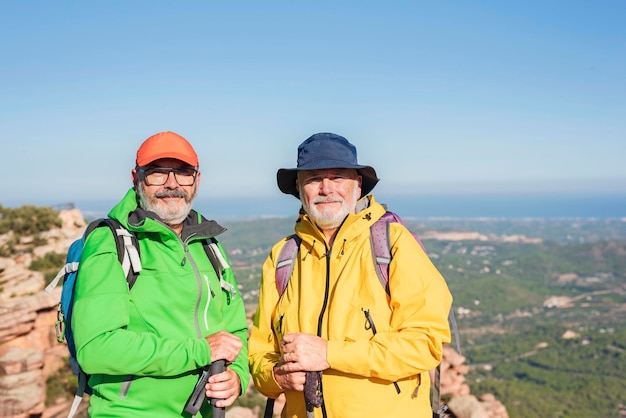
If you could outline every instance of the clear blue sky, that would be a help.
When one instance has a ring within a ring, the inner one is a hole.
[[[128,188],[137,147],[148,136],[168,129],[179,133],[195,144],[203,173],[200,197],[253,196],[281,196],[274,183],[277,168],[295,166],[297,145],[316,131],[341,133],[358,146],[360,162],[374,166],[382,180],[376,189],[390,193],[443,192],[608,191],[626,194],[626,1],[437,1],[317,1],[313,2],[133,1],[70,2],[50,1],[4,1],[0,3],[0,136],[4,181],[0,193],[0,204],[57,203],[96,198],[118,200]]]

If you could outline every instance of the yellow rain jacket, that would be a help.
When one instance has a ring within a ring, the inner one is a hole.
[[[285,392],[286,402],[282,417],[306,417],[303,392],[285,391],[274,380],[273,369],[281,357],[280,340],[287,332],[301,332],[315,334],[327,340],[327,358],[330,368],[324,371],[322,384],[326,415],[331,418],[380,417],[432,418],[429,371],[437,366],[442,356],[442,344],[450,342],[448,318],[452,297],[443,278],[408,230],[399,223],[390,223],[390,237],[393,258],[390,265],[389,296],[384,290],[375,271],[370,241],[370,227],[386,210],[369,195],[360,200],[358,207],[366,207],[357,213],[349,215],[337,232],[331,248],[322,233],[306,215],[301,215],[294,228],[302,241],[291,279],[280,300],[275,279],[275,264],[286,239],[276,244],[264,264],[258,306],[249,341],[249,362],[254,384],[263,395],[274,398]],[[377,332],[375,336],[365,313],[370,314]],[[321,408],[315,408],[315,417],[323,417]],[[400,387],[400,393],[395,389],[394,382]]]

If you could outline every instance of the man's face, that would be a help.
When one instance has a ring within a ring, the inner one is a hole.
[[[354,213],[357,201],[361,193],[361,178],[355,169],[341,169],[306,170],[298,171],[297,187],[304,210],[321,229],[331,229],[339,227],[349,213]]]
[[[155,161],[148,166],[133,170],[132,175],[139,199],[139,204],[143,209],[156,213],[167,225],[178,225],[186,218],[190,211],[195,198],[200,178],[200,173],[180,160],[172,159],[161,159]]]

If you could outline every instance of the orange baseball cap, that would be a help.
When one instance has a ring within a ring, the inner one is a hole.
[[[198,156],[190,143],[183,137],[171,131],[167,131],[158,133],[148,138],[142,143],[137,152],[136,164],[139,168],[147,165],[158,159],[167,158],[177,159],[195,167],[199,166]]]

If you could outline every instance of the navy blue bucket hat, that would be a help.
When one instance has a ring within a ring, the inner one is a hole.
[[[298,148],[297,168],[279,169],[277,173],[277,181],[279,189],[284,193],[292,195],[299,199],[299,193],[296,187],[297,172],[301,170],[312,170],[338,168],[349,168],[356,169],[358,174],[362,176],[361,197],[367,195],[375,186],[379,180],[373,167],[358,164],[356,147],[343,137],[332,133],[317,133],[305,140]]]

